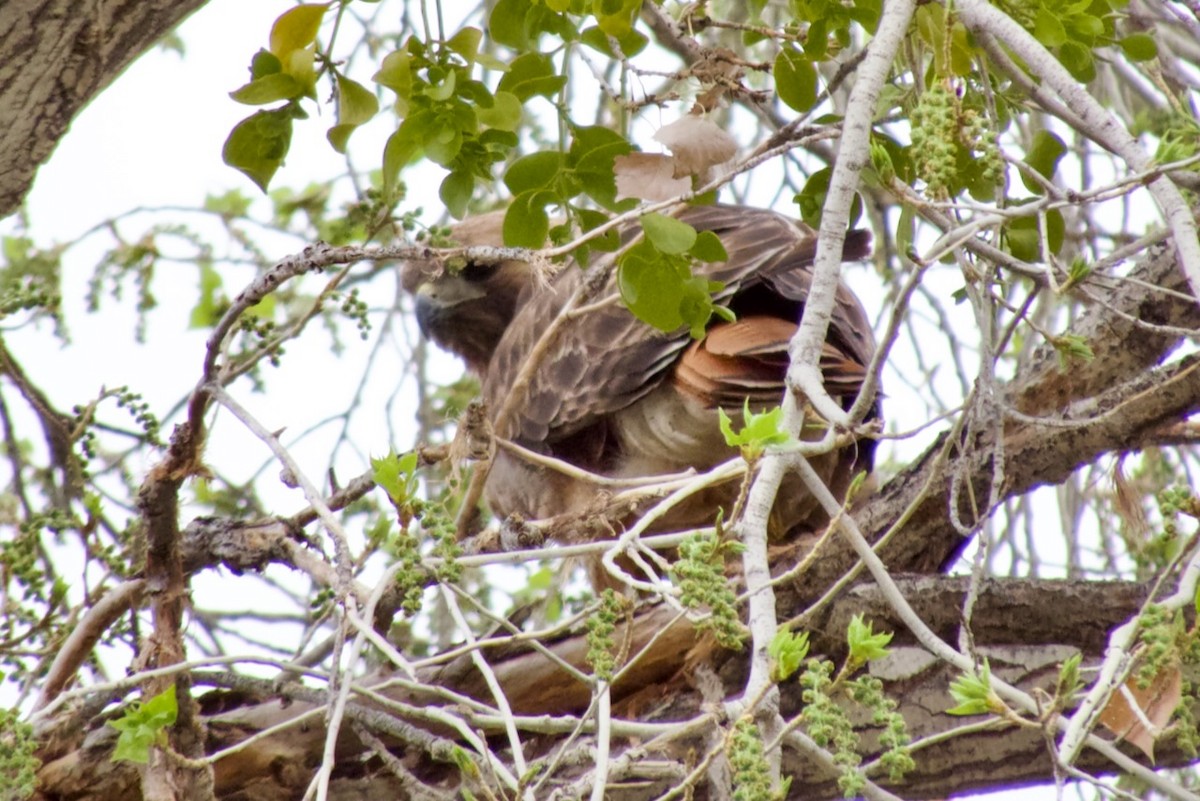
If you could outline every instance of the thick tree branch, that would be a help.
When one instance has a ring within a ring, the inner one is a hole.
[[[0,118],[6,122],[0,129],[0,219],[16,210],[31,187],[37,168],[48,158],[78,112],[142,53],[203,4],[205,0],[103,0],[82,4],[65,0],[10,0],[0,5]]]

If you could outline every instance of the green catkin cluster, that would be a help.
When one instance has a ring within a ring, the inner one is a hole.
[[[834,761],[842,771],[838,779],[839,788],[847,798],[858,795],[865,786],[865,780],[858,770],[861,758],[857,751],[859,740],[850,721],[830,695],[834,665],[828,661],[810,659],[800,677],[800,683],[803,688],[802,697],[805,704],[802,717],[809,735],[817,744],[833,753]]]
[[[242,332],[251,335],[257,339],[259,349],[268,350],[268,361],[272,366],[277,367],[281,364],[281,357],[284,353],[284,348],[277,343],[271,344],[277,329],[276,323],[269,319],[251,314],[244,314],[239,319],[237,325]]]
[[[730,735],[727,757],[733,770],[733,801],[771,801],[774,797],[772,792],[770,771],[766,758],[761,734],[757,726],[749,718],[740,718],[734,725]]]
[[[342,298],[341,309],[342,313],[355,322],[360,338],[364,341],[368,339],[372,328],[368,314],[368,304],[359,297],[359,290],[354,288]]]
[[[57,289],[42,281],[33,280],[0,288],[0,318],[24,311],[42,308],[57,317],[61,303],[61,297]]]
[[[912,153],[918,176],[926,182],[928,196],[944,201],[958,192],[963,182],[960,176],[959,147],[963,149],[979,167],[982,182],[991,186],[999,185],[1003,180],[1005,169],[1004,162],[985,114],[973,109],[965,109],[953,89],[942,81],[930,86],[921,96],[911,115]]]
[[[36,771],[40,766],[40,762],[34,755],[37,744],[33,734],[32,726],[19,720],[14,710],[0,709],[0,798],[9,801],[20,801],[31,796],[35,788]]]
[[[155,445],[161,444],[159,439],[160,425],[158,418],[149,409],[149,403],[144,401],[141,394],[130,391],[123,386],[117,392],[117,406],[126,409],[143,431],[148,442]]]
[[[1002,182],[1005,170],[1004,160],[996,143],[992,129],[984,115],[974,110],[967,110],[962,115],[961,142],[968,151],[975,154],[975,159],[981,168],[981,179],[989,185],[996,186]]]
[[[849,687],[854,700],[871,711],[874,724],[881,727],[880,744],[884,750],[880,757],[881,764],[887,772],[890,781],[900,782],[904,775],[916,767],[908,746],[911,740],[903,717],[897,710],[896,700],[884,696],[882,680],[872,676],[862,676],[849,683]]]
[[[957,161],[956,146],[959,126],[957,98],[947,86],[940,82],[929,86],[921,96],[911,115],[911,127],[912,149],[917,173],[926,183],[929,196],[936,199],[947,199],[951,193],[951,187],[955,185],[957,174]]]
[[[699,627],[711,629],[720,645],[732,649],[740,649],[746,636],[746,631],[737,614],[736,597],[724,574],[726,545],[710,534],[696,534],[680,544],[680,558],[671,569],[671,573],[681,592],[680,602],[689,609],[708,609],[711,615],[700,622]]]
[[[421,610],[423,593],[425,584],[425,574],[422,568],[418,540],[406,530],[402,530],[392,539],[391,546],[394,553],[394,560],[402,565],[395,574],[395,582],[402,596],[401,608],[408,617],[413,617]]]
[[[588,649],[586,659],[597,678],[609,682],[615,673],[617,645],[613,638],[616,624],[621,618],[626,607],[624,599],[611,589],[606,589],[602,594],[600,608],[588,618],[586,624]]]

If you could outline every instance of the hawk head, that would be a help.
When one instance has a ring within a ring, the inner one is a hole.
[[[444,349],[459,355],[474,374],[483,374],[502,335],[512,320],[520,298],[532,280],[532,272],[528,263],[521,261],[507,261],[491,264],[468,262],[464,264],[446,264],[431,259],[409,261],[404,264],[401,275],[402,285],[415,299],[417,321],[423,335]],[[461,246],[497,246],[502,240],[501,228],[504,212],[496,212],[468,219],[453,228],[453,238]]]

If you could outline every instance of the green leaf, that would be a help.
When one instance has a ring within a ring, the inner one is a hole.
[[[801,112],[807,112],[815,105],[818,95],[817,72],[814,64],[795,48],[783,47],[775,59],[773,70],[777,92],[781,100],[794,110]]]
[[[417,471],[418,457],[416,451],[409,451],[398,455],[393,450],[385,457],[371,458],[372,478],[376,485],[385,491],[393,503],[398,506],[405,504],[415,495],[418,485]]]
[[[639,218],[647,239],[661,252],[670,255],[677,255],[686,253],[696,244],[698,237],[696,230],[690,225],[662,214],[656,212],[643,215]]]
[[[412,57],[407,51],[399,50],[388,54],[383,60],[379,69],[373,77],[374,81],[394,91],[400,98],[407,99],[411,96],[413,81]]]
[[[456,32],[445,44],[451,50],[461,56],[469,65],[475,62],[483,36],[482,30],[472,27],[465,27]]]
[[[447,100],[453,96],[455,92],[457,81],[457,72],[454,70],[449,70],[435,82],[430,84],[425,90],[424,94],[433,101],[441,103]]]
[[[282,64],[279,58],[265,49],[259,49],[252,58],[250,71],[252,81],[269,75],[276,74],[282,71]]]
[[[598,26],[592,26],[583,30],[580,39],[582,43],[610,58],[616,59],[623,55],[628,58],[634,56],[643,51],[649,42],[648,38],[634,28],[630,28],[623,34],[611,37],[616,40],[620,54],[612,47],[609,36]]]
[[[217,300],[217,293],[223,284],[220,274],[209,264],[205,263],[200,266],[200,277],[199,298],[190,315],[189,327],[193,329],[207,328],[216,323],[220,305]]]
[[[798,205],[802,221],[815,228],[819,227],[822,213],[832,175],[832,168],[825,168],[811,174],[801,192],[794,196],[794,200]],[[862,211],[861,197],[856,193],[851,208],[849,222],[850,226],[854,225],[861,215]]]
[[[336,75],[338,90],[338,124],[328,130],[327,138],[338,153],[345,153],[345,148],[349,137],[357,127],[370,120],[378,112],[378,101],[374,94],[357,82],[343,75],[339,71]]]
[[[226,219],[233,219],[246,217],[253,200],[238,190],[234,189],[219,195],[210,195],[206,196],[203,206],[206,211],[218,214]]]
[[[254,80],[230,93],[230,97],[237,102],[249,105],[263,105],[280,101],[295,99],[305,95],[306,87],[292,75],[280,72]]]
[[[390,192],[395,183],[401,169],[413,162],[422,151],[424,141],[428,139],[430,126],[434,123],[434,116],[431,112],[423,111],[407,117],[390,137],[385,145],[383,161],[383,179],[385,191]]]
[[[1119,40],[1118,43],[1128,59],[1137,62],[1150,60],[1158,56],[1157,43],[1151,35],[1144,33],[1135,33]]]
[[[449,212],[457,219],[462,219],[466,214],[469,202],[473,193],[475,181],[474,176],[468,172],[453,171],[444,178],[439,188],[439,196]]]
[[[1038,216],[1031,216],[1013,220],[1002,228],[1004,246],[1013,256],[1023,261],[1033,263],[1042,261],[1042,250]],[[1047,237],[1047,247],[1050,253],[1056,255],[1062,250],[1065,234],[1065,221],[1060,211],[1053,209],[1045,212],[1045,226]]]
[[[682,275],[677,259],[673,259],[657,249],[647,240],[643,240],[623,253],[618,262],[618,286],[624,301],[633,314],[644,322],[663,331],[674,331],[680,328],[684,321],[680,311],[684,280],[691,275]]]
[[[852,618],[847,631],[847,638],[850,654],[850,660],[858,664],[862,664],[885,657],[889,652],[886,647],[894,635],[890,632],[873,633],[871,623],[865,622],[861,614],[857,614]]]
[[[324,15],[330,4],[309,4],[299,5],[285,12],[276,19],[270,34],[270,51],[286,63],[288,54],[295,50],[306,48],[315,41]]]
[[[167,689],[143,703],[133,703],[121,718],[109,721],[108,725],[120,732],[111,761],[129,761],[139,764],[148,764],[151,746],[159,741],[165,729],[175,723],[178,710],[175,687],[171,684]]]
[[[559,91],[565,85],[566,77],[556,74],[553,62],[548,55],[534,52],[524,54],[516,58],[498,84],[497,91],[505,91],[513,94],[523,103],[532,97],[540,95],[548,97]]]
[[[529,154],[520,158],[509,167],[504,176],[504,184],[514,196],[532,190],[543,189],[554,182],[563,166],[564,155],[556,151],[543,151]]]
[[[1066,30],[1060,18],[1054,13],[1044,7],[1040,7],[1034,19],[1034,34],[1038,41],[1049,48],[1059,47],[1068,40]]]
[[[1093,52],[1091,48],[1075,41],[1068,41],[1059,48],[1058,55],[1060,60],[1075,79],[1086,84],[1096,77]]]
[[[554,197],[551,193],[534,190],[517,195],[510,204],[506,212],[503,227],[504,245],[511,247],[541,248],[545,245],[549,230],[549,217],[545,209],[546,204],[553,201]]]
[[[772,679],[777,682],[785,680],[798,670],[809,652],[809,632],[802,632],[797,634],[781,628],[776,633],[768,647],[768,654],[772,662],[771,669]]]
[[[1071,364],[1076,361],[1089,362],[1093,360],[1095,356],[1087,340],[1081,335],[1070,333],[1051,337],[1050,341],[1059,359],[1060,368],[1064,371],[1070,368]]]
[[[500,91],[493,96],[493,105],[489,108],[477,108],[477,116],[480,123],[489,127],[506,131],[515,131],[519,125],[523,114],[523,108],[519,99],[513,93]]]
[[[630,153],[633,146],[622,136],[613,130],[597,126],[576,128],[573,132],[573,138],[568,154],[567,163],[580,183],[584,192],[603,207],[612,210],[623,210],[637,204],[633,200],[617,202],[614,169],[614,157]]]
[[[750,410],[748,397],[744,402],[743,411],[743,427],[739,432],[734,432],[731,421],[722,409],[718,409],[719,426],[728,446],[739,448],[744,458],[749,462],[756,461],[767,447],[784,445],[792,438],[783,428],[783,408],[778,406],[760,413],[755,413]]]
[[[728,261],[728,254],[718,235],[711,231],[698,231],[695,243],[689,250],[689,254],[700,261],[710,263]]]
[[[985,714],[1003,708],[1003,704],[993,693],[990,682],[990,667],[985,659],[978,676],[974,672],[961,674],[950,686],[949,691],[954,700],[958,702],[956,706],[946,710],[947,714],[959,716]]]
[[[619,37],[628,34],[632,29],[637,13],[641,7],[641,0],[602,0],[593,3],[593,12],[602,31],[608,36]]]
[[[703,338],[715,309],[712,297],[713,293],[723,287],[723,283],[710,281],[698,276],[693,276],[682,283],[679,305],[680,315],[692,338],[698,340]]]
[[[260,111],[237,124],[223,145],[222,156],[224,163],[244,173],[265,192],[274,174],[283,163],[289,150],[292,132],[292,122],[297,112],[291,105],[271,111]]]
[[[1036,132],[1024,162],[1048,180],[1052,179],[1059,162],[1066,152],[1067,148],[1060,138],[1052,133],[1043,129]],[[1044,190],[1040,184],[1022,173],[1022,180],[1027,190],[1039,194],[1044,194]]]
[[[527,0],[499,0],[492,9],[488,22],[487,28],[492,39],[497,43],[519,51],[528,50],[531,46],[530,33],[526,26],[526,20],[531,11],[531,3]]]

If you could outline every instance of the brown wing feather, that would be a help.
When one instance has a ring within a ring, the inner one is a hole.
[[[565,325],[531,382],[514,418],[500,434],[553,453],[554,445],[639,400],[660,385],[691,341],[686,330],[666,334],[639,322],[620,304],[607,304]],[[757,314],[797,320],[808,291],[816,238],[812,229],[771,211],[715,205],[689,208],[678,217],[699,229],[719,234],[730,258],[724,262],[699,265],[696,273],[725,285],[716,300],[730,303],[741,318]],[[567,269],[549,290],[535,294],[522,305],[498,346],[484,381],[484,393],[493,409],[499,408],[514,382],[523,360],[584,278],[581,270]],[[866,363],[874,347],[866,314],[848,289],[840,289],[830,334],[839,354],[853,362]],[[774,380],[765,386],[758,376],[747,375],[737,385],[777,399],[782,391],[782,367],[775,366]],[[862,256],[870,239],[862,232],[852,232],[846,247],[847,258]],[[769,354],[776,365],[786,365],[786,339],[780,349],[755,355],[760,365]],[[740,405],[744,393],[731,401],[727,391],[719,405]],[[604,293],[616,291],[614,278]]]

